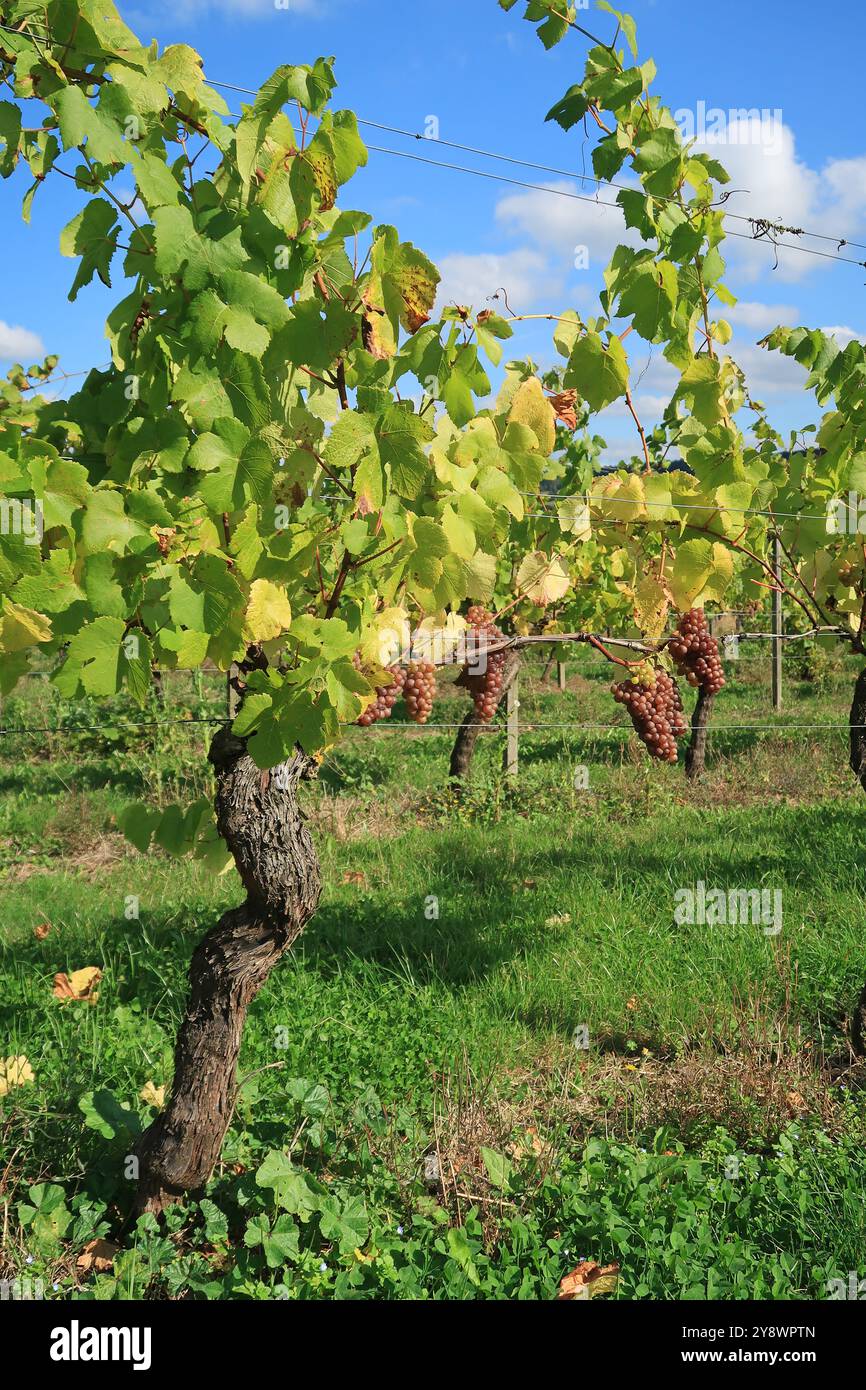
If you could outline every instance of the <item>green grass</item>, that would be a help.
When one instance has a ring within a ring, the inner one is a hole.
[[[548,1297],[579,1255],[621,1262],[621,1297],[822,1297],[827,1279],[863,1266],[863,1101],[832,1060],[844,1054],[846,1020],[866,976],[863,843],[866,801],[847,769],[845,730],[797,730],[798,724],[845,724],[853,673],[839,664],[786,682],[784,714],[769,714],[767,661],[742,660],[717,703],[715,732],[705,782],[689,787],[680,768],[650,766],[615,720],[607,667],[584,657],[564,695],[525,679],[520,718],[546,727],[521,738],[521,775],[511,786],[500,776],[501,737],[481,739],[472,790],[457,801],[445,785],[452,730],[353,732],[329,759],[306,802],[324,867],[321,911],[251,1007],[239,1072],[248,1077],[208,1207],[190,1206],[169,1232],[125,1227],[130,1185],[121,1176],[132,1120],[85,1120],[81,1097],[108,1092],[147,1121],[142,1086],[170,1082],[172,1041],[184,1006],[186,969],[195,942],[241,893],[235,874],[214,879],[192,864],[128,850],[112,819],[129,800],[190,800],[209,791],[204,727],[124,730],[128,707],[115,706],[116,732],[73,732],[106,712],[57,705],[42,685],[6,705],[4,724],[65,725],[53,735],[7,735],[0,770],[0,1053],[27,1056],[36,1079],[0,1100],[0,1166],[12,1227],[5,1267],[20,1270],[27,1253],[62,1292],[101,1297],[190,1289],[211,1296]],[[701,879],[711,886],[782,889],[785,928],[776,938],[756,926],[687,926],[674,921],[674,892]],[[255,1182],[268,1153],[285,1151],[299,1130],[292,1153],[318,1215],[301,1222],[284,1191]],[[54,973],[91,965],[104,971],[97,1005],[61,1004],[51,995]],[[74,1254],[94,1233],[120,1235],[126,1253],[95,1282],[74,1270]],[[177,681],[156,719],[220,707],[219,683]],[[423,1183],[424,1154],[438,1145],[445,1183],[434,1195]],[[40,1182],[60,1205],[59,1222],[27,1195]],[[464,706],[444,692],[440,721],[454,724]],[[745,1177],[725,1177],[729,1155],[742,1154]],[[574,788],[577,766],[589,767],[589,791]],[[586,1053],[571,1042],[579,1025],[590,1032]],[[125,915],[131,896],[141,903],[138,921]],[[496,1153],[512,1167],[504,1187]]]

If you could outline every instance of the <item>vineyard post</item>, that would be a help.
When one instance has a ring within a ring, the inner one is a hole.
[[[558,687],[560,692],[564,692],[566,688],[566,666],[564,661],[561,660],[557,662],[557,671]]]
[[[233,723],[239,714],[242,702],[236,684],[239,673],[239,667],[237,663],[232,663],[229,670],[226,680],[227,706],[228,720]]]
[[[774,537],[773,548],[773,567],[777,586],[772,591],[772,691],[773,709],[777,712],[782,710],[782,637],[783,629],[781,584],[782,580],[782,561],[781,540],[777,532]]]
[[[506,746],[504,758],[504,773],[510,777],[516,777],[518,772],[519,750],[519,677],[515,677],[506,694]]]

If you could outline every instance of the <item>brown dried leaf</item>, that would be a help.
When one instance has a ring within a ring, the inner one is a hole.
[[[122,1247],[103,1239],[94,1239],[87,1244],[77,1260],[77,1268],[84,1271],[94,1269],[98,1272],[105,1272],[112,1268],[114,1258]]]
[[[578,423],[576,409],[577,393],[576,388],[561,392],[548,395],[548,400],[555,413],[557,419],[561,420],[564,425],[573,431],[577,429]]]
[[[103,976],[102,970],[97,967],[86,967],[73,972],[70,976],[60,972],[55,975],[53,993],[55,997],[64,1002],[73,1000],[94,1003],[99,999],[97,987]]]
[[[50,933],[52,929],[50,923],[43,923],[33,927],[33,935],[38,940],[44,940]]]
[[[602,1267],[595,1261],[587,1260],[582,1262],[560,1281],[558,1300],[585,1300],[599,1295],[612,1293],[616,1290],[620,1268],[617,1262]]]

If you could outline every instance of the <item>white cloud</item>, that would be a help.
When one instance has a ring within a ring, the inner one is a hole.
[[[701,133],[694,147],[721,161],[730,174],[724,210],[739,216],[727,220],[726,229],[732,234],[723,249],[732,274],[742,282],[754,281],[773,271],[775,279],[791,284],[836,262],[806,252],[817,251],[859,259],[863,252],[839,246],[838,239],[864,240],[861,229],[866,215],[866,156],[828,160],[820,170],[812,168],[798,156],[794,133],[779,116],[731,112],[721,131]],[[545,183],[545,188],[503,196],[496,205],[496,224],[546,252],[562,275],[575,271],[575,252],[585,246],[592,271],[601,272],[619,242],[638,247],[642,244],[635,230],[626,228],[621,210],[613,205],[616,190],[601,186],[595,199],[592,184],[563,178]],[[781,232],[775,235],[789,246],[775,248],[767,235],[754,237],[748,222],[739,218],[764,218],[770,223],[818,233],[831,241]]]
[[[642,392],[637,394],[634,400],[635,407],[639,413],[654,420],[661,417],[670,401],[670,394],[655,394]]]
[[[503,314],[507,312],[502,296],[494,306],[490,304],[491,297],[501,288],[505,289],[512,312],[519,313],[537,309],[553,311],[563,290],[563,277],[550,268],[545,257],[537,251],[524,248],[500,254],[488,253],[471,254],[459,253],[447,255],[438,262],[442,278],[437,300],[439,308],[452,303],[479,308],[494,307]]]
[[[828,161],[821,170],[813,169],[798,157],[794,133],[780,118],[733,116],[718,137],[708,133],[697,140],[697,148],[720,160],[731,176],[725,210],[747,217],[755,217],[835,238],[857,237],[866,205],[866,157]],[[729,219],[726,230],[740,234],[725,244],[725,254],[742,278],[756,279],[773,268],[778,254],[777,278],[792,283],[835,263],[790,247],[799,247],[833,253],[836,245],[791,233],[778,233],[778,238],[790,245],[775,252],[767,237],[743,241],[751,235],[747,223]]]
[[[722,313],[732,323],[761,336],[780,325],[794,326],[801,317],[798,307],[786,304],[769,304],[756,301],[740,301]]]
[[[26,365],[35,360],[45,358],[45,348],[39,336],[35,333],[20,326],[11,326],[0,319],[0,360],[16,361],[28,358]]]
[[[589,261],[589,269],[600,273],[607,264],[617,244],[641,245],[640,240],[634,230],[626,228],[622,212],[618,207],[610,206],[614,195],[605,189],[597,201],[587,190],[569,179],[547,183],[544,189],[508,195],[498,201],[495,213],[497,223],[505,229],[529,238],[552,255],[562,274],[586,269],[582,254],[584,247]]]
[[[840,347],[843,348],[852,341],[857,340],[863,340],[863,335],[846,326],[831,326],[822,328],[820,331],[826,335],[834,337]]]
[[[172,9],[172,17],[179,22],[189,22],[204,18],[214,11],[251,20],[280,16],[321,14],[328,0],[175,0]],[[159,16],[154,13],[154,7],[147,4],[145,0],[141,0],[128,15],[128,19],[134,26],[151,22]]]
[[[824,180],[841,214],[859,219],[866,201],[866,155],[855,158],[834,160],[828,163],[823,174]]]
[[[806,369],[794,360],[778,352],[762,348],[752,343],[735,343],[730,344],[728,351],[744,373],[750,393],[754,399],[761,400],[768,396],[779,396],[790,392],[801,398],[803,409],[809,409],[815,405],[813,397],[804,395],[803,387],[807,374]]]

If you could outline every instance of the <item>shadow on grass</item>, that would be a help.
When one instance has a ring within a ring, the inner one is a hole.
[[[548,968],[549,938],[538,923],[565,897],[579,901],[583,884],[599,902],[620,903],[624,918],[655,917],[664,938],[664,916],[658,902],[669,904],[672,924],[675,889],[702,880],[710,887],[781,887],[796,892],[832,877],[832,864],[845,862],[845,894],[866,895],[866,866],[855,848],[862,843],[866,813],[830,805],[811,808],[807,816],[788,810],[741,818],[741,839],[720,833],[719,819],[694,817],[687,836],[675,841],[664,835],[629,837],[627,853],[620,854],[610,836],[595,822],[581,823],[570,841],[541,844],[532,825],[512,840],[506,867],[494,836],[488,850],[483,832],[444,831],[416,846],[409,837],[394,848],[397,869],[402,856],[416,855],[405,884],[395,876],[380,890],[365,890],[349,903],[334,900],[341,892],[335,884],[293,952],[300,966],[330,981],[344,975],[386,981],[404,973],[418,986],[436,986],[456,994],[515,961],[537,957],[539,970]],[[172,1032],[186,1000],[188,965],[197,942],[241,896],[238,884],[214,902],[204,898],[148,912],[142,923],[126,922],[99,900],[86,926],[75,927],[74,963],[101,964],[119,1003],[136,1003]],[[69,966],[69,947],[60,932],[41,942],[28,935],[2,952],[21,978],[43,978]],[[828,984],[843,1012],[866,972],[866,942],[862,961],[851,952],[821,979],[812,981],[802,997],[826,1017]],[[553,998],[534,1015],[530,1004],[521,1020],[531,1027],[573,1027],[574,1019],[549,1015],[559,1007]],[[604,938],[586,897],[590,920],[575,924],[603,950]],[[0,1001],[0,1023],[11,1026],[19,1000]],[[426,917],[427,894],[439,896],[439,918]]]

